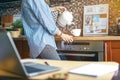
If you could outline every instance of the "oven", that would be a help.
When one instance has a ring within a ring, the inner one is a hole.
[[[104,45],[103,41],[75,41],[71,43],[67,43],[63,41],[59,42],[57,42],[57,45],[58,49],[57,50],[62,60],[69,60],[84,61],[104,61]]]

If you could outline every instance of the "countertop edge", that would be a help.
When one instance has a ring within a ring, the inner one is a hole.
[[[91,40],[93,41],[96,40],[94,41],[99,40],[120,40],[120,36],[81,36],[79,37],[73,37],[74,41],[85,40]],[[23,37],[18,37],[12,39],[16,40],[27,40],[25,36]],[[57,41],[62,40],[60,37],[55,37],[56,42]]]

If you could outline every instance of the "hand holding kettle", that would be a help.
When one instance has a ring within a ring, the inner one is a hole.
[[[61,27],[65,27],[66,25],[70,25],[72,23],[72,20],[73,20],[72,12],[67,11],[67,9],[64,7],[63,6],[56,6],[56,7],[53,7],[51,8],[51,11],[59,11],[60,15],[58,16],[58,19],[57,22]],[[60,30],[57,32],[57,35],[60,36],[62,40],[69,43],[69,42],[73,42],[73,36],[67,34],[62,33]],[[66,16],[68,16],[66,17]],[[66,18],[68,18],[66,19]],[[63,22],[62,22],[63,21]],[[65,22],[64,21],[65,21]]]

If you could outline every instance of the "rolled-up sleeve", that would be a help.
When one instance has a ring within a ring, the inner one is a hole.
[[[59,29],[56,25],[54,21],[53,17],[51,13],[51,11],[49,7],[45,2],[44,0],[33,0],[34,4],[35,5],[30,5],[32,6],[32,10],[34,13],[34,15],[37,19],[39,24],[43,25],[43,28],[47,31],[52,35],[55,35]]]

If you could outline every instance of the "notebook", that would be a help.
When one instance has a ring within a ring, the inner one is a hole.
[[[117,71],[118,70],[118,66],[106,64],[101,64],[95,63],[97,64],[93,63],[91,63],[86,65],[85,65],[75,69],[70,70],[69,72],[71,73],[83,75],[95,77],[99,77],[107,74],[111,72]]]
[[[1,69],[5,70],[14,74],[16,74],[24,78],[24,77],[27,78],[31,76],[34,76],[40,74],[47,73],[53,71],[60,70],[60,68],[53,66],[45,65],[32,62],[27,62],[23,64],[20,60],[21,59],[19,55],[19,53],[15,45],[10,33],[6,31],[0,31],[0,69]]]

